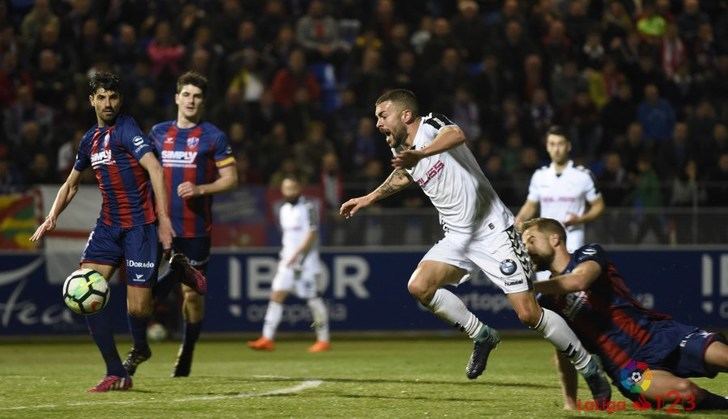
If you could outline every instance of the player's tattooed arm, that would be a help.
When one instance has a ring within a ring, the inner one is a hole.
[[[385,181],[369,195],[375,196],[375,201],[383,199],[407,187],[412,183],[412,179],[404,169],[395,169]]]
[[[346,218],[353,216],[359,209],[367,207],[375,202],[393,194],[405,188],[413,182],[411,178],[404,169],[395,169],[383,183],[373,191],[367,195],[351,199],[342,204],[340,210],[340,214]]]

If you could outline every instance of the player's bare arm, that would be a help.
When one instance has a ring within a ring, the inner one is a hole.
[[[177,193],[180,198],[187,199],[207,195],[215,194],[227,191],[235,188],[238,184],[238,179],[236,165],[232,164],[218,169],[219,177],[213,183],[197,185],[188,181],[180,183],[177,188]]]
[[[515,221],[516,229],[521,232],[523,222],[524,222],[535,217],[539,209],[539,203],[536,201],[531,201],[527,199],[521,208],[516,216]]]
[[[158,236],[165,252],[171,249],[172,245],[172,239],[174,235],[170,219],[167,212],[168,202],[166,194],[162,167],[156,158],[153,153],[145,153],[139,161],[141,166],[148,171],[155,197],[155,208],[158,220]]]
[[[398,169],[407,169],[413,167],[423,158],[442,153],[464,143],[466,139],[463,131],[458,126],[449,126],[442,129],[429,145],[419,150],[406,150],[399,153],[392,159],[392,166]]]
[[[308,253],[311,249],[316,241],[318,237],[318,230],[310,230],[304,241],[301,244],[296,250],[286,264],[289,267],[296,265],[300,265],[306,257]]]
[[[601,196],[589,203],[589,209],[581,216],[572,213],[568,219],[564,221],[564,225],[567,227],[572,225],[589,223],[599,217],[604,212],[605,206],[604,202]]]
[[[38,241],[44,236],[46,232],[52,231],[56,226],[57,219],[70,202],[72,201],[78,190],[81,172],[73,168],[67,179],[59,189],[50,211],[43,223],[39,226],[31,237],[30,240],[34,242]]]
[[[364,196],[350,199],[341,206],[339,214],[348,219],[361,209],[366,207],[403,189],[412,183],[412,179],[404,169],[395,169],[383,183],[373,191]]]
[[[578,379],[577,372],[566,355],[557,350],[555,352],[555,361],[562,389],[562,392],[564,400],[564,410],[577,410]]]
[[[589,260],[579,264],[573,271],[567,274],[555,276],[548,280],[534,283],[535,292],[546,294],[554,294],[558,295],[571,293],[572,292],[583,291],[589,288],[594,281],[598,278],[601,273],[601,267],[596,261]]]

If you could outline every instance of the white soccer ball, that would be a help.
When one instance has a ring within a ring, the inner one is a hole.
[[[162,324],[158,323],[153,323],[148,326],[147,331],[147,337],[149,341],[158,342],[166,339],[168,334],[166,328]]]
[[[64,301],[67,307],[77,314],[89,315],[97,312],[106,307],[110,298],[110,291],[108,283],[104,277],[97,271],[86,268],[73,271],[66,279],[64,283],[62,292]]]

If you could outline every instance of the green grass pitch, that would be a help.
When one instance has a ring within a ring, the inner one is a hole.
[[[310,341],[280,340],[275,352],[260,353],[249,350],[242,341],[200,341],[191,375],[187,378],[168,378],[178,345],[172,342],[153,344],[153,358],[139,367],[132,391],[89,395],[85,390],[98,381],[103,373],[102,360],[91,341],[50,343],[0,343],[0,417],[26,418],[73,417],[136,418],[183,417],[283,417],[306,418],[339,417],[423,418],[430,417],[532,417],[681,416],[658,411],[638,412],[627,402],[624,410],[613,414],[590,412],[566,412],[562,410],[560,391],[549,344],[538,338],[506,337],[491,357],[486,374],[473,381],[467,380],[463,371],[472,346],[466,338],[455,336],[447,338],[365,339],[334,339],[332,352],[311,355],[305,351]],[[728,375],[724,374],[713,380],[697,379],[698,384],[720,394],[728,394]],[[724,417],[725,413],[703,414],[688,412],[683,417]],[[588,390],[580,381],[580,398],[588,399]],[[129,345],[123,341],[118,347],[123,357]],[[615,390],[615,400],[624,400]]]

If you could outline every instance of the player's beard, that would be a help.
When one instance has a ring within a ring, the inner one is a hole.
[[[396,150],[401,150],[404,146],[407,139],[407,130],[403,127],[397,127],[397,129],[393,130],[390,135],[391,141],[390,147]]]
[[[545,271],[549,270],[554,258],[554,255],[553,251],[550,255],[530,254],[532,260],[538,272],[539,271]]]

